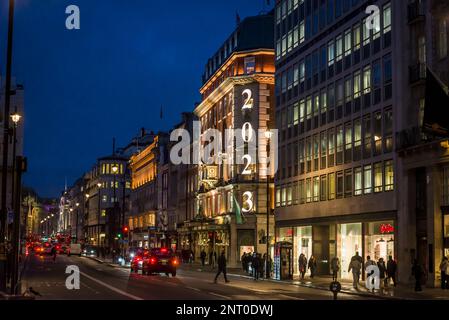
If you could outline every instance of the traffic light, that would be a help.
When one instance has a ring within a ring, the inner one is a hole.
[[[118,233],[117,236],[117,238],[121,239],[122,238],[122,234],[120,233]]]
[[[123,228],[123,232],[125,236],[127,235],[129,231],[129,227],[128,226],[124,226]]]

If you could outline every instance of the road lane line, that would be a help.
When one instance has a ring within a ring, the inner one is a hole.
[[[279,294],[279,296],[285,297],[289,299],[300,300],[307,300],[305,299],[296,297],[283,294]]]
[[[209,292],[210,295],[213,295],[227,300],[231,300],[231,298],[223,295],[218,294],[213,292]]]
[[[185,288],[189,289],[200,292],[201,290],[197,288],[191,287],[187,287]]]
[[[93,281],[113,291],[122,295],[130,298],[134,300],[145,300],[141,298],[128,293],[110,285],[104,282],[86,274],[86,273],[80,271],[80,274]]]

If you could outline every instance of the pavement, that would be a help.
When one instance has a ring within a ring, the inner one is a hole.
[[[305,300],[333,300],[333,295],[328,291],[271,281],[256,281],[233,273],[229,275],[229,283],[224,282],[223,276],[220,276],[218,283],[214,284],[214,270],[202,271],[195,270],[196,266],[182,266],[178,271],[176,277],[161,275],[144,276],[140,273],[130,273],[129,267],[122,267],[100,259],[62,255],[58,256],[55,262],[48,256],[29,255],[27,263],[21,281],[22,292],[32,287],[33,292],[37,292],[36,299],[41,300],[180,300]],[[79,268],[80,282],[79,289],[70,290],[67,286],[67,280],[70,284],[70,272],[66,273],[68,266]],[[341,300],[361,300],[359,296],[342,293],[337,297]],[[372,300],[376,297],[368,297],[363,299]]]

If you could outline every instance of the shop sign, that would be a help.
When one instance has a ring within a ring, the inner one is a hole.
[[[395,229],[394,228],[391,224],[381,224],[380,228],[380,232],[383,234],[394,233]]]

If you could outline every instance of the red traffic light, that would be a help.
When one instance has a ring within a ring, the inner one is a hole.
[[[123,231],[124,233],[128,233],[129,229],[128,225],[127,227],[126,225],[124,228],[123,226]]]

